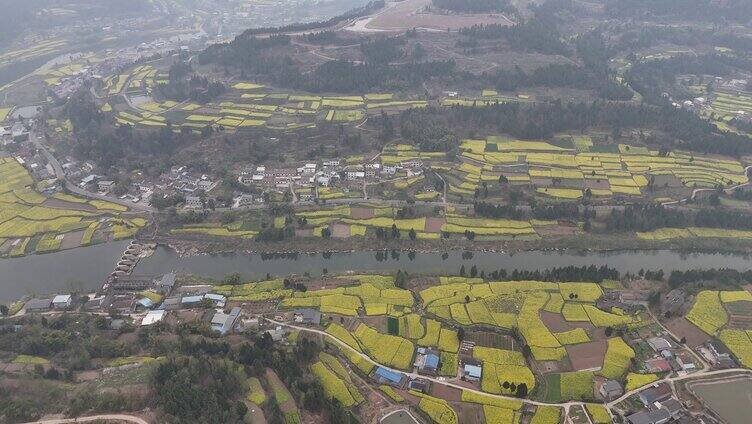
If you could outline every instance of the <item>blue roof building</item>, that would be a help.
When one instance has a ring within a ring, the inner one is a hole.
[[[434,370],[434,371],[438,369],[439,362],[439,358],[436,354],[430,353],[426,356],[424,368],[430,370]]]
[[[464,373],[467,379],[468,378],[474,380],[479,380],[481,377],[482,372],[482,368],[480,366],[467,364],[464,367]]]
[[[380,383],[387,382],[393,384],[399,384],[402,380],[402,374],[392,371],[386,369],[381,367],[378,367],[375,373],[376,378]]]

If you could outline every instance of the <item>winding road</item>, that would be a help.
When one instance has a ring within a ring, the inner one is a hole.
[[[35,133],[31,133],[29,139],[41,152],[53,169],[56,177],[65,184],[66,189],[75,194],[86,197],[110,202],[128,207],[128,208],[145,212],[153,212],[156,210],[148,205],[126,201],[118,198],[90,192],[83,189],[67,180],[63,169],[60,163],[41,141],[39,136]]]
[[[291,328],[296,330],[318,334],[333,340],[340,346],[355,353],[368,362],[374,365],[411,378],[419,378],[430,381],[434,383],[457,389],[464,390],[477,394],[503,400],[523,402],[525,404],[537,406],[555,406],[565,408],[566,411],[573,406],[585,406],[587,402],[571,401],[561,403],[538,401],[530,399],[522,399],[509,396],[492,394],[475,389],[466,387],[441,379],[395,369],[379,363],[375,361],[366,354],[355,349],[339,339],[324,331],[307,327],[298,326],[266,318],[264,318],[268,321],[279,326]],[[666,382],[670,384],[680,381],[708,376],[745,373],[752,374],[752,370],[740,368],[727,369],[711,371],[704,369],[695,373],[683,376],[671,377],[662,379],[655,382]],[[615,400],[604,404],[610,413],[612,408],[629,397],[641,391],[651,387],[651,385],[648,385],[632,390]]]
[[[23,424],[59,424],[92,422],[100,420],[114,421],[118,421],[136,424],[153,424],[139,417],[133,415],[117,414],[105,414],[103,415],[98,415],[83,417],[64,419],[55,419],[43,420],[26,423]]]

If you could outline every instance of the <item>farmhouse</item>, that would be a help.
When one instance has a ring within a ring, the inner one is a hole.
[[[666,384],[659,384],[647,389],[640,392],[639,396],[640,400],[646,407],[653,404],[657,402],[663,401],[667,399],[672,396],[671,388]]]
[[[600,388],[600,392],[603,397],[608,400],[612,400],[617,398],[623,394],[623,389],[621,385],[617,381],[613,380],[607,380]]]
[[[141,325],[144,326],[149,326],[162,320],[167,312],[163,310],[152,310],[154,311],[149,311],[143,319]]]
[[[70,307],[72,302],[72,298],[71,295],[58,295],[53,298],[52,303],[55,309],[66,309]]]
[[[223,335],[226,334],[232,330],[239,316],[240,316],[241,310],[239,307],[234,307],[229,314],[225,314],[225,313],[221,311],[217,311],[211,321],[211,326],[213,330],[218,332]]]
[[[299,323],[310,325],[319,325],[321,320],[321,314],[318,310],[310,309],[299,309],[294,312],[294,322]]]
[[[397,386],[401,385],[403,374],[391,371],[386,369],[382,367],[378,367],[376,371],[374,377],[379,383],[386,383]]]
[[[189,209],[202,209],[203,207],[203,202],[201,198],[197,196],[187,196],[185,199],[185,207]]]
[[[481,379],[482,371],[482,367],[478,365],[465,364],[463,368],[463,375],[466,380],[471,381],[477,382]]]
[[[52,305],[52,299],[31,299],[25,304],[24,309],[27,313],[36,312],[41,312],[46,311],[51,309]]]

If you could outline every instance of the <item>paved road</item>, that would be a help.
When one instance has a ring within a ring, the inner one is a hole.
[[[704,192],[714,192],[718,189],[712,188],[698,188],[693,190],[689,198],[682,199],[675,201],[665,202],[661,204],[664,206],[673,205],[687,202],[691,200],[695,200],[698,194]],[[727,194],[731,194],[737,189],[748,186],[752,183],[748,182],[729,187],[722,190]],[[749,176],[752,169],[752,166],[748,166],[744,169],[745,171],[745,175]]]
[[[495,395],[475,389],[466,387],[444,380],[411,372],[408,372],[392,368],[377,362],[364,353],[358,351],[332,335],[324,331],[305,327],[297,326],[265,318],[268,321],[277,325],[283,326],[294,329],[319,334],[332,339],[339,345],[351,351],[356,353],[365,360],[374,365],[388,370],[397,373],[405,375],[411,378],[419,378],[431,381],[436,384],[440,384],[445,386],[467,391],[494,398],[512,401],[517,401],[532,405],[541,406],[559,406],[563,407],[577,405],[584,405],[584,403],[575,401],[560,403],[552,403],[527,399],[522,399],[514,397],[501,395]]]
[[[277,325],[283,326],[294,329],[319,334],[333,340],[339,345],[357,354],[362,358],[372,364],[386,369],[393,372],[405,375],[411,378],[419,378],[431,381],[436,384],[440,384],[445,386],[468,391],[478,394],[494,398],[512,401],[519,401],[526,404],[538,406],[556,406],[565,408],[567,411],[571,406],[580,405],[585,405],[584,402],[573,401],[558,403],[538,401],[529,399],[521,399],[509,396],[489,394],[489,393],[455,384],[452,382],[410,372],[394,369],[377,362],[364,353],[358,351],[332,335],[324,331],[311,328],[298,326],[285,323],[266,318],[266,320]],[[684,376],[665,378],[656,382],[664,381],[670,383],[689,379],[735,373],[752,373],[749,369],[734,368],[730,369],[711,371],[704,370]],[[615,405],[629,397],[651,386],[649,385],[636,389],[632,390],[626,393],[621,397],[604,405],[610,412]]]
[[[121,414],[107,414],[103,415],[99,415],[66,419],[57,419],[43,420],[26,423],[24,424],[58,424],[91,422],[99,420],[109,420],[114,421],[114,420],[137,424],[152,424],[147,421],[137,416]]]
[[[136,210],[147,212],[155,212],[154,208],[145,204],[135,203],[114,197],[93,193],[85,190],[67,180],[63,168],[57,159],[49,151],[39,138],[37,134],[31,132],[29,139],[42,153],[53,168],[56,177],[65,184],[66,188],[71,192],[78,195],[86,197],[110,202],[124,206]]]

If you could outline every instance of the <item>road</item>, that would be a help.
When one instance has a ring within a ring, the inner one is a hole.
[[[692,192],[689,198],[687,198],[675,201],[665,202],[661,205],[666,206],[684,203],[695,200],[698,194],[704,192],[713,192],[718,189],[712,188],[695,188]],[[737,189],[748,186],[752,183],[748,182],[736,185],[723,189],[724,193],[729,194],[733,193]],[[750,170],[752,170],[752,166],[748,166],[744,168],[746,177],[750,175]]]
[[[324,331],[307,327],[298,326],[266,318],[265,319],[274,324],[290,328],[301,331],[318,334],[333,340],[341,347],[349,350],[355,353],[368,362],[376,366],[413,378],[420,378],[438,384],[498,399],[521,402],[525,404],[537,406],[555,406],[564,408],[567,410],[573,406],[580,405],[584,406],[586,402],[571,401],[558,403],[538,401],[530,399],[524,399],[508,396],[492,394],[475,389],[466,387],[444,380],[414,373],[391,368],[375,361],[366,354],[358,351],[332,335]],[[684,376],[665,378],[656,382],[664,381],[672,384],[679,381],[707,376],[723,375],[725,374],[752,373],[752,370],[739,368],[711,371],[705,370]],[[604,405],[610,411],[615,405],[629,397],[651,386],[649,385],[629,391],[619,398]]]
[[[107,414],[103,415],[99,415],[66,419],[55,419],[43,420],[26,423],[24,424],[55,424],[78,423],[82,423],[91,422],[99,420],[119,421],[137,424],[152,424],[147,421],[137,416],[121,414]]]
[[[128,207],[128,208],[145,212],[153,212],[156,210],[148,205],[126,201],[118,198],[90,192],[83,189],[67,180],[63,168],[59,162],[49,151],[45,145],[41,142],[40,138],[37,134],[32,132],[30,135],[29,140],[40,150],[52,167],[55,175],[60,181],[64,182],[66,188],[71,192],[78,195],[86,197],[110,202]]]

